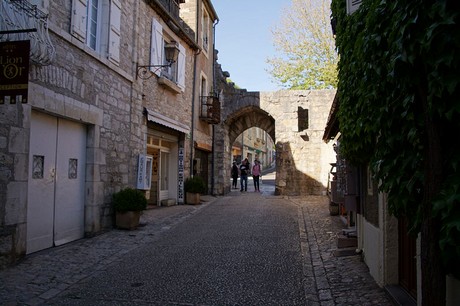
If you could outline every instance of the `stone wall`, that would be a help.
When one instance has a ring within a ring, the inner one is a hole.
[[[79,122],[87,129],[85,195],[85,236],[91,236],[112,227],[112,194],[122,188],[136,186],[138,154],[146,152],[147,140],[147,122],[143,107],[157,112],[191,127],[191,104],[194,85],[194,74],[195,46],[171,29],[163,22],[164,30],[169,37],[183,45],[186,53],[185,78],[185,87],[183,91],[171,90],[171,86],[161,86],[156,77],[144,81],[136,76],[136,63],[143,65],[149,64],[151,39],[152,18],[160,19],[159,13],[144,1],[121,1],[120,60],[117,64],[108,59],[107,49],[94,50],[71,35],[72,1],[51,1],[48,22],[51,41],[56,50],[55,60],[48,66],[31,65],[29,76],[29,100],[27,104],[0,104],[0,268],[21,258],[26,252],[27,199],[29,166],[30,119],[33,111],[44,112],[52,116]],[[185,175],[188,176],[191,141],[181,139],[185,145]]]
[[[326,190],[329,170],[331,166],[328,164],[335,161],[335,154],[331,144],[324,143],[322,139],[330,108],[335,95],[335,90],[285,90],[274,92],[261,92],[260,97],[260,107],[268,112],[275,119],[276,149],[276,164],[277,168],[276,183],[276,193],[286,195],[322,195]],[[308,129],[299,128],[299,107],[308,111]]]
[[[269,133],[276,145],[276,193],[280,195],[318,195],[325,194],[328,182],[328,175],[331,167],[329,163],[335,162],[335,154],[331,143],[325,144],[322,139],[330,108],[335,95],[335,90],[284,90],[273,92],[248,92],[243,89],[237,89],[231,84],[227,84],[226,79],[229,74],[222,71],[218,64],[216,71],[218,87],[221,91],[222,115],[222,123],[216,127],[217,135],[216,139],[217,171],[216,193],[223,194],[230,191],[230,180],[228,180],[231,162],[231,146],[236,137],[245,130],[254,126],[259,127]],[[308,112],[308,125],[299,128],[299,107]]]

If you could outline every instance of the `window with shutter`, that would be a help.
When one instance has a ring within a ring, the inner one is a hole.
[[[121,0],[73,0],[73,4],[71,30],[71,34],[80,41],[84,43],[89,47],[107,58],[113,63],[118,65],[120,61],[120,48],[121,26]],[[33,0],[43,3],[50,0]]]
[[[108,56],[109,60],[110,60],[116,64],[119,64],[120,58],[120,39],[121,33],[120,29],[121,19],[121,3],[117,0],[112,0],[110,8],[110,26],[109,37],[108,52]]]
[[[71,34],[80,41],[84,43],[86,42],[87,16],[87,0],[73,0],[73,6],[71,26]]]
[[[186,57],[185,48],[183,45],[179,44],[179,51],[177,66],[178,64],[178,76],[177,83],[183,92],[185,88],[185,67],[186,61],[185,63]]]
[[[88,0],[87,24],[87,45],[92,49],[98,51],[100,48],[100,38],[102,18],[102,11],[101,9],[102,1],[98,0]]]
[[[152,31],[150,57],[150,65],[155,65],[157,66],[163,64],[162,57],[164,46],[164,42],[163,35],[162,26],[156,19],[152,19]],[[152,72],[153,70],[157,76],[161,76],[161,69],[150,68]]]
[[[209,50],[208,49],[209,39],[209,16],[206,10],[204,9],[203,8],[202,27],[202,31],[201,29],[202,35],[202,45],[205,51]]]

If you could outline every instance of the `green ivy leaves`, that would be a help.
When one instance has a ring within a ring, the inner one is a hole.
[[[388,193],[388,206],[394,215],[408,217],[412,230],[416,233],[427,214],[420,204],[424,199],[425,186],[429,179],[425,170],[428,160],[428,151],[433,144],[427,131],[428,124],[436,126],[442,153],[440,170],[442,174],[441,191],[431,203],[432,212],[427,213],[441,221],[439,246],[443,252],[443,259],[446,265],[458,266],[453,260],[460,258],[460,176],[457,172],[460,164],[460,142],[448,136],[460,132],[460,41],[459,12],[447,7],[448,1],[401,0],[391,1],[372,0],[364,1],[359,10],[351,15],[346,15],[346,1],[333,0],[331,5],[333,18],[337,21],[336,45],[340,58],[338,65],[339,72],[338,93],[340,104],[338,115],[342,137],[341,151],[348,160],[355,164],[369,163],[381,185],[381,191]],[[453,272],[455,276],[460,277],[460,268]]]

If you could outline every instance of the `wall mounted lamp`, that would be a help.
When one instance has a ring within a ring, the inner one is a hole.
[[[179,54],[179,50],[178,46],[176,42],[166,43],[164,49],[165,59],[168,64],[158,65],[140,65],[136,64],[136,69],[137,73],[136,77],[143,79],[148,79],[152,77],[158,71],[163,68],[170,67],[175,62],[176,62]]]

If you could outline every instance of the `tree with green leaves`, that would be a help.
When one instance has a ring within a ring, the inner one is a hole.
[[[276,81],[284,87],[291,89],[316,89],[335,88],[337,83],[337,64],[338,58],[334,43],[334,39],[330,25],[330,1],[320,0],[292,0],[292,4],[284,9],[280,22],[272,31],[275,49],[279,52],[280,56],[268,59],[267,61],[271,67],[269,71]]]
[[[460,278],[460,177],[460,144],[457,133],[460,129],[460,27],[459,10],[454,7],[454,1],[444,0],[403,0],[387,1],[373,0],[363,1],[359,10],[350,15],[346,14],[346,2],[342,0],[332,0],[332,12],[337,24],[336,44],[340,54],[338,91],[339,105],[338,118],[342,136],[341,153],[355,165],[369,163],[382,191],[388,194],[388,205],[394,216],[407,218],[413,234],[420,234],[422,305],[445,305],[446,274]]]

